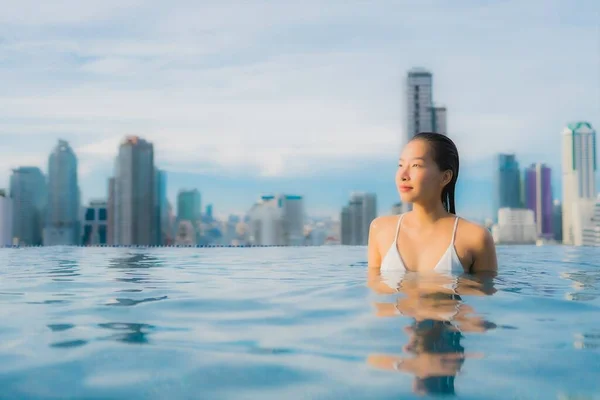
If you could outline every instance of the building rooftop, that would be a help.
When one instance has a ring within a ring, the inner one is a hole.
[[[566,128],[564,133],[576,132],[581,133],[590,133],[594,131],[593,127],[592,127],[591,123],[583,121],[581,121],[577,122],[569,123]]]

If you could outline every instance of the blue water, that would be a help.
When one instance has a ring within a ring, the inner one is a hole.
[[[365,247],[279,248],[48,248],[0,249],[0,399],[407,399],[439,393],[471,399],[600,399],[600,248],[499,247],[500,275],[492,281],[461,278],[457,287],[429,278],[408,279],[399,293],[381,294],[366,283]],[[450,286],[459,296],[448,294]]]

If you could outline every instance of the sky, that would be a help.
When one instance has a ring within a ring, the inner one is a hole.
[[[110,0],[96,1],[58,0],[52,2],[0,0],[0,188],[8,186],[11,168],[32,164],[47,172],[47,158],[59,138],[70,142],[79,159],[79,178],[83,201],[105,197],[119,143],[126,135],[137,135],[154,143],[156,165],[167,172],[169,200],[174,204],[178,189],[198,188],[204,205],[212,203],[216,214],[244,213],[262,193],[283,192],[304,195],[308,214],[336,217],[352,191],[375,191],[380,215],[386,213],[399,198],[393,181],[406,126],[404,89],[406,73],[412,67],[425,67],[433,73],[435,102],[448,108],[448,131],[460,150],[461,164],[456,209],[469,218],[491,217],[495,153],[515,152],[522,166],[541,161],[553,168],[553,194],[560,199],[561,131],[568,122],[584,120],[600,127],[600,1],[586,0],[574,2],[547,0],[510,1],[350,0],[306,1],[230,0],[200,1]]]

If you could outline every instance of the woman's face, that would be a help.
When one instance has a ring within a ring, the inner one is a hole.
[[[422,140],[412,140],[406,145],[401,154],[395,179],[397,189],[400,195],[402,202],[407,203],[421,202],[426,203],[440,198],[442,189],[449,180],[450,175],[448,171],[442,172],[434,161],[431,153],[429,144]]]

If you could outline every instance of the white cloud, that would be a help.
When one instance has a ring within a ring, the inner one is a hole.
[[[587,119],[600,126],[598,56],[572,65],[563,61],[599,44],[593,25],[564,26],[554,13],[565,11],[558,2],[545,2],[549,11],[532,3],[502,2],[486,6],[443,6],[425,1],[409,6],[383,2],[379,8],[360,1],[306,2],[181,1],[173,3],[129,1],[88,2],[62,1],[49,3],[0,1],[5,10],[0,17],[0,79],[6,87],[0,96],[0,168],[7,168],[8,153],[36,151],[42,164],[50,149],[41,143],[1,146],[15,135],[63,137],[73,142],[84,173],[113,164],[121,137],[134,133],[155,142],[157,161],[174,170],[250,171],[269,176],[319,173],[329,162],[396,155],[404,126],[402,81],[405,71],[414,65],[424,65],[434,70],[435,100],[448,106],[449,130],[458,143],[464,159],[479,160],[499,151],[521,151],[559,134],[561,126],[572,119]],[[509,19],[518,25],[509,29],[504,22]],[[548,158],[557,148],[548,146]]]

